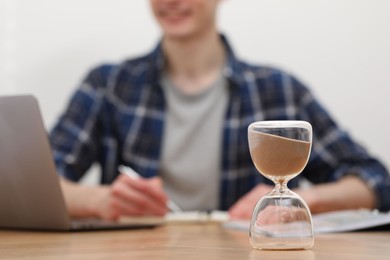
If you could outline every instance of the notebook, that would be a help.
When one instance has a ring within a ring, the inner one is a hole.
[[[376,210],[362,209],[358,209],[354,210],[345,210],[335,211],[318,214],[313,215],[313,222],[314,230],[316,234],[326,233],[347,232],[363,230],[390,230],[390,213],[380,212]],[[235,229],[249,232],[250,224],[249,220],[231,220],[223,223],[224,228]]]
[[[6,96],[0,97],[0,228],[34,229],[45,230],[78,230],[101,229],[136,228],[153,227],[163,223],[158,219],[145,221],[141,218],[137,220],[124,222],[106,221],[95,219],[81,219],[75,220],[69,218],[52,155],[50,145],[40,112],[37,100],[32,95],[21,95],[17,96]]]

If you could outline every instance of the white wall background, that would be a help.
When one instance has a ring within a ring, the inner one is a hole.
[[[238,55],[251,62],[278,66],[292,73],[309,85],[315,94],[342,125],[374,154],[383,160],[386,165],[390,167],[390,140],[389,136],[390,118],[390,1],[386,0],[267,0],[224,0],[220,10],[220,29],[228,36]],[[88,70],[101,62],[115,62],[147,52],[154,47],[159,37],[159,31],[150,13],[148,0],[69,0],[65,1],[41,0],[0,0],[0,95],[24,93],[34,94],[39,100],[47,129],[51,128],[55,120],[66,104],[70,95]]]

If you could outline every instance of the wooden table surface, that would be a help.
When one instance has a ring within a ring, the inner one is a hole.
[[[296,259],[325,259],[329,260],[348,259],[390,259],[390,232],[359,232],[316,235],[314,248],[307,250],[283,251],[263,251],[255,250],[250,247],[248,234],[245,232],[226,229],[215,223],[202,224],[170,224],[150,229],[103,231],[73,232],[51,232],[29,231],[0,230],[0,259],[133,259],[225,259],[281,259],[285,260]]]

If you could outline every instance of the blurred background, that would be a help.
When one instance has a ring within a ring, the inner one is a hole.
[[[338,122],[375,155],[382,159],[386,166],[390,167],[390,114],[390,1],[384,0],[367,1],[362,0],[223,0],[219,15],[219,29],[227,36],[239,57],[253,63],[275,66],[292,73],[308,85],[326,108],[331,112]],[[63,1],[41,0],[0,0],[0,95],[19,94],[34,94],[39,100],[46,127],[49,131],[67,103],[70,96],[89,69],[103,62],[117,62],[149,52],[156,44],[160,36],[159,30],[149,11],[149,0],[71,0]]]

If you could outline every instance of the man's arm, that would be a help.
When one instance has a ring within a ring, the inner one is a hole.
[[[61,176],[60,178],[60,182],[69,215],[73,217],[99,217],[100,213],[99,209],[103,204],[107,204],[107,202],[103,202],[109,192],[108,186],[85,186],[68,180]],[[114,211],[109,213],[107,209],[107,217],[100,216],[106,219],[113,219],[117,217]]]
[[[305,200],[313,214],[336,210],[366,208],[373,209],[376,205],[374,193],[362,180],[354,176],[346,176],[338,181],[330,183],[314,185],[310,188],[293,190],[297,193]],[[229,214],[232,219],[250,219],[254,206],[261,197],[273,189],[273,187],[263,184],[259,184],[233,205],[229,210]]]
[[[374,193],[360,178],[350,175],[352,176],[346,176],[338,181],[330,183],[313,185],[311,188],[305,189],[299,189],[294,191],[304,198],[313,214],[331,211],[349,209],[367,208],[372,210],[376,205],[376,201]]]
[[[148,215],[164,215],[167,210],[166,204],[167,198],[163,189],[161,180],[157,177],[149,179],[145,179],[141,178],[134,180],[121,173],[112,185],[91,186],[87,186],[72,182],[60,176],[60,181],[68,211],[70,216],[75,217],[96,217],[109,220],[114,220],[123,215],[131,216]]]

